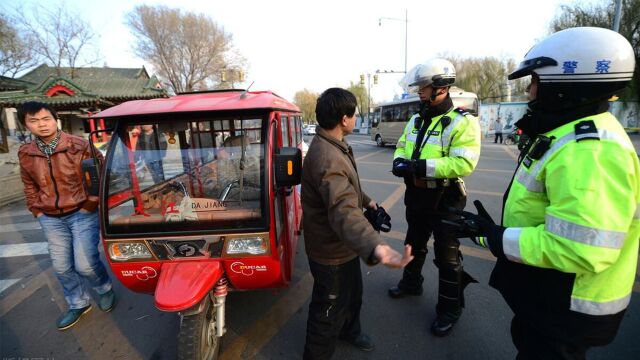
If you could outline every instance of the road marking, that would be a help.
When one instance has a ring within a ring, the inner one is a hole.
[[[0,233],[18,232],[28,230],[36,230],[41,229],[41,228],[40,224],[36,221],[32,221],[32,222],[21,223],[7,224],[3,224],[0,228]]]
[[[386,199],[379,205],[383,207],[388,211],[391,209],[404,194],[405,187],[402,185],[397,187],[395,191]]]
[[[21,256],[32,256],[39,255],[48,254],[48,242],[35,242],[33,243],[14,244],[8,245],[0,245],[0,258],[14,257]]]
[[[247,359],[255,357],[260,351],[262,347],[268,343],[271,339],[289,319],[292,315],[298,311],[311,295],[313,284],[313,277],[309,271],[304,276],[296,285],[289,289],[285,295],[277,301],[277,303],[268,310],[266,314],[254,323],[229,346],[225,348],[220,360],[243,359]]]
[[[493,192],[477,190],[467,189],[467,193],[474,194],[485,195],[492,196],[503,197],[504,195],[503,193]]]
[[[356,161],[359,161],[368,158],[384,151],[384,149],[380,150],[379,150],[360,157],[355,158]]]
[[[513,174],[514,171],[510,170],[505,170],[491,169],[477,168],[473,171],[478,172],[483,172],[498,173],[502,173]]]
[[[32,215],[32,214],[30,211],[26,210],[19,210],[17,211],[0,213],[0,218],[11,217],[23,216]]]
[[[365,161],[360,161],[359,160],[358,165],[363,164],[372,165],[387,166],[391,165],[387,162],[383,162]],[[391,172],[390,170],[389,172]]]
[[[510,156],[515,160],[516,160],[517,162],[519,153],[518,155],[514,150],[513,151],[510,147],[506,146],[508,147],[502,147],[503,150]]]
[[[363,182],[367,182],[380,184],[393,185],[404,185],[404,183],[400,181],[386,181],[382,180],[370,179],[361,178],[360,181]]]
[[[19,281],[21,280],[19,279],[0,279],[0,293],[1,293],[8,288]]]

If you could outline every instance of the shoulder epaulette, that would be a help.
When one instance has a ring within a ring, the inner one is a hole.
[[[575,134],[577,142],[584,140],[591,139],[596,140],[600,140],[599,133],[598,135],[598,130],[593,120],[585,120],[575,124]]]

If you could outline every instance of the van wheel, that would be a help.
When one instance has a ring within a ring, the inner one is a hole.
[[[183,360],[196,360],[200,359],[213,360],[218,359],[222,338],[216,336],[216,309],[212,302],[211,298],[208,294],[202,301],[206,301],[203,311],[197,314],[182,317],[178,339],[178,359]]]
[[[381,135],[377,135],[376,138],[376,142],[377,146],[382,147],[384,147],[385,143],[382,139]]]

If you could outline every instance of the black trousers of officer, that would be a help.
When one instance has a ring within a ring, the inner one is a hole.
[[[439,316],[447,316],[451,320],[457,319],[461,314],[464,305],[463,290],[468,283],[476,281],[463,271],[459,249],[460,243],[456,235],[456,229],[441,222],[442,219],[455,220],[460,217],[449,213],[447,208],[451,207],[462,210],[466,204],[466,198],[455,184],[442,189],[419,189],[409,184],[405,194],[406,216],[408,227],[405,243],[411,245],[414,258],[404,269],[403,277],[398,286],[409,291],[420,288],[424,279],[421,273],[427,254],[427,243],[432,233],[434,237],[435,264],[439,270],[438,302],[435,310]]]
[[[571,341],[564,339],[560,339],[550,334],[538,330],[527,321],[516,314],[512,320],[511,325],[511,333],[514,344],[518,351],[516,358],[518,360],[584,360],[586,357],[586,353],[590,346],[586,341],[583,341],[579,338],[575,338]]]
[[[350,340],[354,339],[361,333],[360,320],[360,311],[362,303],[363,286],[359,258],[357,257],[343,264],[334,266],[319,264],[309,259],[310,268],[314,281],[307,323],[306,341],[303,359],[330,359],[335,350],[336,342],[339,338]]]

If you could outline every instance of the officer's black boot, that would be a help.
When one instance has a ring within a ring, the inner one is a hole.
[[[439,274],[439,297],[436,309],[437,316],[431,325],[431,331],[434,335],[442,337],[448,335],[461,315],[464,304],[464,298],[463,293],[464,289],[470,282],[478,282],[465,272],[460,264],[452,268],[440,267]]]
[[[424,254],[414,254],[414,259],[404,268],[403,275],[397,286],[394,286],[388,289],[389,296],[393,298],[401,298],[408,295],[412,295],[417,296],[422,295],[423,291],[422,285],[425,278],[420,274],[426,257],[426,253]]]

